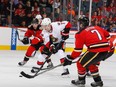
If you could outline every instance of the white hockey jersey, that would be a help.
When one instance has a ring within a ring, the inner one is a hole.
[[[61,22],[52,22],[51,24],[52,28],[52,32],[49,34],[51,35],[56,39],[58,39],[53,43],[57,43],[61,41],[62,39],[62,33],[64,30],[68,22],[69,21],[63,21]]]
[[[63,32],[65,28],[68,23],[68,21],[63,21],[61,22],[52,22],[51,24],[52,32],[48,32],[45,30],[42,31],[42,36],[44,40],[44,43],[45,45],[50,41],[50,37],[51,35],[54,40],[53,44],[54,43],[59,43],[62,39],[62,32]]]

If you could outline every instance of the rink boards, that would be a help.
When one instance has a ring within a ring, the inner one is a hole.
[[[26,50],[27,49],[29,45],[24,45],[18,40],[16,30],[17,29],[17,30],[19,33],[19,38],[22,39],[26,30],[26,28],[11,28],[5,27],[0,27],[0,50]],[[66,40],[66,52],[71,52],[73,50],[74,46],[75,39],[74,36],[77,31],[70,31],[70,34],[69,39]],[[116,47],[116,33],[110,33],[112,36],[111,40],[112,40]],[[83,51],[87,50],[86,49],[85,45]]]

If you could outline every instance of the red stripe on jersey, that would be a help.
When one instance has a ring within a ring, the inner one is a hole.
[[[68,22],[65,28],[71,28],[72,26],[70,22]]]

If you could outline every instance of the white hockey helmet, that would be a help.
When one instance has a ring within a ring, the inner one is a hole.
[[[42,16],[40,15],[36,15],[36,17],[35,18],[39,20],[40,19],[42,19]]]
[[[41,23],[41,25],[47,25],[51,24],[51,19],[49,18],[44,18]]]

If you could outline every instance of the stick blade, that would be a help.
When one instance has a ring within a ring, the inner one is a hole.
[[[36,76],[32,76],[28,74],[27,74],[23,71],[21,71],[20,74],[25,77],[30,79],[35,77]]]

